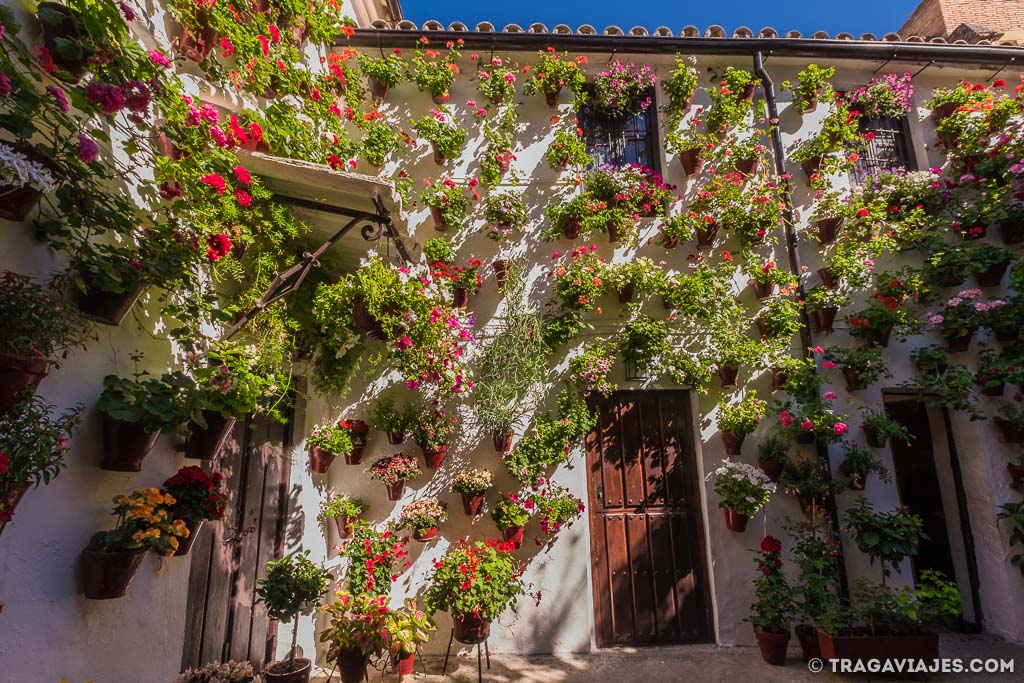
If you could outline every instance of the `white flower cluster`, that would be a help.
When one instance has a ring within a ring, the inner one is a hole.
[[[18,187],[31,187],[45,193],[54,190],[57,186],[57,181],[52,172],[42,164],[29,158],[10,145],[0,143],[0,186],[6,185]]]
[[[773,494],[776,489],[776,484],[758,467],[744,463],[733,462],[726,457],[721,465],[709,474],[707,478],[728,478],[736,480],[744,480],[753,486]]]

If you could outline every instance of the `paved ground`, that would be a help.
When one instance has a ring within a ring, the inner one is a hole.
[[[763,663],[756,647],[679,646],[666,648],[629,648],[605,650],[587,655],[516,657],[505,655],[492,655],[490,671],[484,667],[484,683],[664,683],[677,682],[767,683],[797,681],[822,683],[826,681],[870,681],[900,680],[889,676],[846,675],[840,676],[829,673],[811,673],[800,659],[798,650],[791,649],[786,667],[773,667]],[[942,657],[1015,659],[1015,674],[935,674],[904,676],[903,680],[974,682],[987,681],[1024,681],[1024,646],[1010,644],[989,636],[943,635],[941,649]],[[476,654],[474,649],[471,657],[468,652],[450,662],[448,676],[440,676],[441,658],[427,658],[425,663],[430,675],[423,675],[423,666],[418,660],[415,675],[405,679],[406,683],[443,683],[447,681],[470,683],[477,681]],[[394,683],[395,677],[370,671],[369,683],[384,681]],[[320,677],[316,683],[326,683],[327,677]],[[335,674],[331,681],[336,683],[340,678]]]

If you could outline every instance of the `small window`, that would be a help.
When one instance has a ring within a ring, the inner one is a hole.
[[[617,166],[636,164],[648,167],[656,171],[660,170],[655,146],[656,134],[656,107],[652,104],[645,109],[632,115],[617,117],[607,117],[584,106],[578,113],[578,119],[586,140],[588,153],[593,157],[595,167],[609,164]],[[654,97],[653,91],[649,96]]]
[[[898,117],[865,117],[860,120],[860,127],[862,134],[873,133],[873,139],[866,140],[866,144],[851,172],[851,181],[855,184],[861,184],[866,177],[895,168],[904,168],[910,170],[917,170],[911,153],[908,121],[906,116]]]

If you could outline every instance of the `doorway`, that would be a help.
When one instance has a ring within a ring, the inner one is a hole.
[[[694,448],[690,398],[688,391],[621,391],[597,402],[598,423],[586,440],[596,642],[600,646],[711,642],[712,616],[700,498],[700,480]]]

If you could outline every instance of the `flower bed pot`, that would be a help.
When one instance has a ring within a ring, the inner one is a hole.
[[[366,668],[368,660],[368,656],[359,648],[344,648],[339,651],[337,661],[342,683],[361,683],[366,677]]]
[[[761,652],[762,658],[768,664],[775,666],[781,666],[785,665],[786,657],[786,653],[790,636],[789,632],[782,634],[764,632],[759,629],[755,629],[755,635]]]
[[[1024,242],[1024,224],[1019,223],[999,224],[1000,236],[1005,245],[1012,245]]]
[[[1014,463],[1007,463],[1007,469],[1011,477],[1011,488],[1015,490],[1021,490],[1024,486],[1024,466],[1021,466]]]
[[[1024,427],[1018,425],[1000,416],[995,416],[993,419],[1001,434],[1003,442],[1016,444],[1024,442]]]
[[[817,274],[823,285],[828,289],[832,289],[839,285],[841,278],[834,273],[833,269],[829,267],[825,267],[817,270]]]
[[[726,454],[730,456],[737,456],[741,454],[741,448],[745,438],[745,436],[737,436],[728,432],[721,432],[722,440],[725,446]]]
[[[758,464],[759,466],[769,478],[773,482],[778,483],[780,479],[785,466],[785,461],[766,460],[762,458],[758,458]]]
[[[755,281],[751,281],[750,287],[758,300],[763,300],[769,298],[773,293],[775,288],[775,284],[770,282],[766,283],[762,283]]]
[[[373,77],[368,77],[368,83],[371,96],[374,102],[378,104],[383,101],[389,91],[389,87],[385,85]]]
[[[838,308],[834,307],[826,307],[824,308],[816,308],[811,311],[811,317],[815,327],[815,331],[824,334],[830,334],[833,330],[835,318],[838,312]]]
[[[453,622],[454,636],[457,641],[464,644],[475,644],[483,642],[489,637],[490,631],[490,621],[478,616],[468,614],[453,617]]]
[[[405,432],[393,432],[389,431],[387,434],[388,443],[391,445],[399,445],[404,443],[405,437]]]
[[[146,289],[146,285],[140,283],[133,289],[123,292],[108,292],[92,285],[86,280],[87,291],[76,290],[76,303],[81,312],[89,318],[101,323],[113,326],[118,326]]]
[[[453,307],[457,309],[464,310],[468,304],[470,296],[468,289],[461,287],[455,287],[453,290]]]
[[[821,652],[815,627],[808,624],[798,624],[794,629],[801,648],[802,659],[806,662],[812,659],[817,659],[821,657]]]
[[[969,348],[974,333],[973,330],[963,335],[952,337],[945,337],[948,348],[951,352],[966,352]]]
[[[309,468],[311,472],[318,474],[326,474],[337,455],[317,446],[311,446],[308,451],[309,459]]]
[[[503,537],[505,541],[512,542],[515,549],[521,548],[523,543],[525,527],[523,526],[512,526],[503,530]]]
[[[497,285],[499,289],[503,287],[507,279],[507,261],[503,259],[499,259],[492,262],[492,267]]]
[[[567,218],[562,223],[562,228],[565,237],[570,240],[579,238],[580,234],[580,220],[577,218]]]
[[[430,212],[434,225],[434,229],[439,232],[444,232],[448,230],[449,226],[443,215],[441,209],[437,207],[430,207]]]
[[[726,527],[733,532],[742,533],[745,531],[749,518],[748,516],[737,512],[730,508],[723,508]]]
[[[846,387],[847,391],[857,391],[863,389],[864,387],[859,371],[857,369],[849,367],[842,367],[841,370],[846,382]]]
[[[929,115],[932,121],[937,124],[947,118],[955,112],[957,108],[957,104],[953,102],[945,102],[938,105],[931,111]]]
[[[719,226],[717,223],[713,223],[705,228],[697,228],[695,231],[697,239],[697,247],[707,247],[713,245],[714,242],[719,230]]]
[[[545,99],[547,106],[552,108],[557,107],[559,96],[563,86],[559,86],[554,92],[545,92]]]
[[[100,467],[109,471],[140,472],[142,461],[154,446],[159,435],[159,430],[147,427],[141,423],[124,421],[102,414],[102,428],[104,447],[104,455]]]
[[[975,275],[978,284],[982,287],[996,287],[1000,285],[1004,275],[1009,265],[1009,261],[993,264],[984,271]]]
[[[406,485],[404,480],[393,485],[387,485],[388,496],[388,500],[393,502],[401,500],[404,495]]]
[[[818,629],[819,645],[822,659],[844,659],[860,662],[872,659],[883,661],[891,658],[906,659],[921,659],[929,661],[939,658],[939,644],[938,635],[933,633],[893,636],[871,636],[863,631],[852,630],[839,635],[832,636]]]
[[[867,443],[870,447],[877,448],[884,448],[888,439],[883,437],[877,430],[873,430],[865,429],[864,431]]]
[[[496,451],[501,454],[506,454],[510,452],[513,439],[513,432],[498,432],[496,431],[492,433],[492,442]]]
[[[635,294],[635,288],[633,284],[628,284],[617,290],[617,296],[619,303],[627,304],[633,301]]]
[[[469,516],[475,516],[480,513],[485,497],[483,493],[470,494],[468,493],[461,493],[461,498],[465,514]]]
[[[40,190],[30,186],[0,185],[0,196],[3,200],[0,210],[0,218],[18,222],[23,222],[38,204],[43,194]],[[22,142],[8,144],[19,153],[47,168],[56,177],[60,177],[60,169],[51,158],[33,146]]]
[[[739,370],[738,368],[724,366],[718,370],[719,379],[722,387],[733,387],[737,386]]]
[[[688,177],[699,173],[703,165],[704,160],[700,149],[690,149],[680,152],[677,156],[685,174]]]
[[[49,364],[45,358],[38,358],[4,353],[0,353],[0,415],[3,415],[22,398],[33,395],[41,380],[48,374]]]
[[[820,169],[824,161],[824,157],[820,156],[802,162],[801,167],[809,182],[811,177],[820,172]]]
[[[203,520],[198,520],[194,521],[186,521],[186,527],[189,532],[187,537],[179,541],[179,548],[175,551],[174,556],[178,557],[187,555],[190,551],[203,524]]]
[[[843,221],[843,217],[839,216],[818,220],[812,223],[812,226],[816,231],[819,243],[823,245],[832,244],[836,238]]]
[[[37,8],[51,14],[58,15],[60,19],[51,23],[40,20],[43,42],[51,58],[56,65],[71,75],[73,80],[77,82],[88,70],[89,61],[93,55],[87,51],[76,57],[61,55],[60,46],[68,41],[80,41],[87,37],[81,23],[81,17],[79,12],[64,5],[53,2],[40,2]]]
[[[352,525],[356,522],[356,517],[340,516],[342,517],[335,517],[334,521],[340,539],[349,539],[352,535]]]
[[[352,452],[345,454],[344,458],[346,465],[357,465],[361,464],[362,458],[365,452],[366,446],[366,442],[354,442]]]
[[[29,481],[19,485],[11,485],[0,487],[0,508],[3,508],[9,515],[13,513],[18,504],[31,485]],[[0,520],[0,534],[1,536],[8,521]]]
[[[443,463],[447,449],[447,445],[442,445],[432,450],[421,446],[427,466],[433,469],[439,468]]]
[[[99,544],[105,532],[97,532],[83,551],[81,557],[84,593],[86,598],[94,600],[116,599],[124,596],[145,554],[145,551],[132,551],[104,552],[99,549]]]
[[[421,529],[414,529],[413,537],[416,541],[425,542],[437,538],[439,531],[437,526]]]
[[[289,671],[288,668],[288,660],[271,663],[261,674],[263,679],[264,683],[308,683],[312,668],[312,664],[311,660],[304,658],[296,658],[294,661],[295,668]]]
[[[202,414],[207,426],[203,428],[196,424],[190,424],[190,434],[186,443],[184,454],[186,458],[205,460],[215,458],[223,448],[237,421],[235,417],[224,417],[219,411],[204,410]]]

